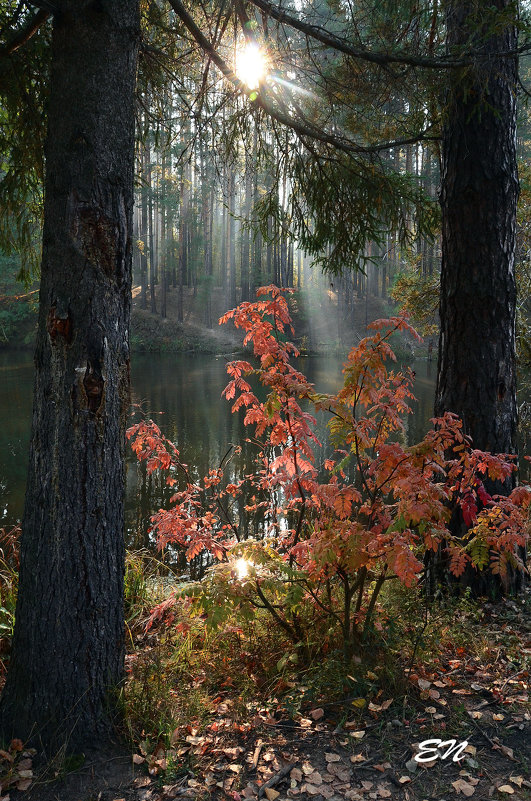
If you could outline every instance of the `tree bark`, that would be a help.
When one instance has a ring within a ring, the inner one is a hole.
[[[443,163],[441,181],[442,234],[442,261],[440,314],[441,326],[435,412],[438,417],[446,411],[455,412],[463,421],[465,433],[471,436],[475,448],[496,453],[515,453],[517,417],[515,351],[515,315],[516,293],[514,269],[516,217],[518,186],[516,159],[516,103],[517,59],[503,54],[516,50],[517,36],[515,25],[509,22],[495,28],[492,23],[492,3],[455,0],[448,5],[447,18],[448,50],[466,45],[472,30],[477,31],[475,65],[462,73],[451,73],[443,138]],[[499,591],[499,583],[490,573],[482,576],[471,570],[466,574],[466,583],[476,594]],[[507,13],[509,0],[497,0],[495,5],[500,14]],[[490,491],[507,492],[513,484],[509,481],[504,485],[490,485]],[[461,520],[454,519],[455,525],[464,527]]]
[[[1,734],[36,741],[50,748],[67,743],[70,750],[98,743],[109,731],[114,709],[114,693],[123,677],[124,637],[123,606],[124,545],[124,434],[129,405],[129,328],[131,281],[134,143],[134,92],[139,26],[138,0],[61,0],[54,24],[46,154],[45,206],[39,324],[35,359],[36,369],[32,433],[21,551],[21,563],[13,649],[0,708]]]
[[[441,184],[442,230],[442,262],[440,311],[441,329],[435,411],[437,415],[450,410],[462,417],[466,433],[472,436],[474,447],[494,452],[515,453],[516,425],[515,314],[516,291],[514,273],[516,214],[518,183],[516,160],[516,96],[517,64],[515,58],[492,55],[515,50],[517,43],[516,28],[509,24],[499,34],[489,36],[481,46],[476,65],[467,75],[455,77],[450,88],[443,139],[443,170]],[[493,4],[481,2],[451,2],[448,14],[448,42],[450,47],[464,44],[476,8]],[[496,0],[500,12],[508,6],[507,0]]]

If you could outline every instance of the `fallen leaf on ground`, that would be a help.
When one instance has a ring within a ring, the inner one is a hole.
[[[509,776],[509,781],[515,784],[520,788],[521,787],[524,780],[522,776]]]
[[[420,689],[425,691],[429,689],[431,685],[431,682],[424,679],[418,679],[417,683]]]
[[[366,761],[366,757],[364,755],[360,754],[355,754],[350,757],[350,761],[353,763],[363,762]]]
[[[506,756],[510,759],[514,761],[514,752],[511,748],[495,741],[494,749],[499,750]]]
[[[473,795],[475,791],[475,787],[471,784],[467,782],[462,779],[459,779],[451,783],[452,785],[457,792],[469,797]]]
[[[361,730],[359,731],[355,731],[351,732],[351,736],[355,738],[356,739],[362,739],[365,735],[365,730]]]
[[[493,714],[492,716],[493,720],[497,721],[501,721],[504,720],[505,716],[502,714]]]
[[[328,752],[326,753],[325,754],[325,760],[328,762],[337,762],[341,761],[341,756],[335,753]]]
[[[499,787],[498,786],[498,791],[507,794],[514,794],[514,791],[515,792],[513,787],[509,785],[503,785]]]
[[[366,699],[360,697],[352,700],[351,704],[355,707],[360,708],[364,707],[366,704]]]
[[[293,768],[290,773],[290,778],[295,781],[298,782],[302,781],[302,777],[303,777],[302,771],[298,768]]]
[[[280,795],[280,793],[272,788],[265,788],[265,794],[268,800],[269,801],[275,801]]]
[[[145,777],[140,777],[136,778],[133,782],[133,785],[138,788],[146,787],[147,786],[151,784],[152,782],[151,778],[144,776]]]

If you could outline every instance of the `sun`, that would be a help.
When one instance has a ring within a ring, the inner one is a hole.
[[[236,52],[236,75],[249,89],[253,90],[258,89],[260,83],[265,77],[267,73],[267,61],[264,52],[257,44],[248,42]]]

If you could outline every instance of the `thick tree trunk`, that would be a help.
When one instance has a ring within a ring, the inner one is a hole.
[[[21,549],[21,563],[13,649],[0,710],[1,733],[35,740],[51,747],[67,742],[69,750],[98,742],[109,730],[115,690],[122,680],[124,649],[123,596],[124,552],[124,434],[129,404],[129,360],[128,339],[131,281],[134,137],[134,91],[139,24],[137,0],[102,0],[97,5],[87,0],[62,0],[54,26],[46,157],[45,214],[32,436]]]
[[[476,54],[476,63],[463,74],[451,74],[443,139],[443,170],[441,179],[442,235],[442,263],[440,311],[441,327],[435,413],[454,412],[462,418],[465,432],[472,437],[474,447],[487,451],[514,453],[516,448],[515,287],[514,268],[516,205],[518,193],[516,158],[516,96],[517,58],[502,55],[517,48],[517,35],[514,25],[506,24],[495,34],[484,32]],[[491,11],[493,3],[456,0],[448,5],[447,28],[449,49],[465,44],[472,30],[479,30]],[[508,0],[496,0],[500,13],[507,12]]]
[[[493,53],[515,50],[517,42],[515,27],[510,25],[486,41],[476,67],[464,76],[456,76],[450,92],[443,141],[443,170],[441,186],[442,219],[441,330],[435,412],[453,411],[462,417],[466,432],[472,436],[475,447],[494,452],[514,452],[516,431],[515,316],[516,291],[514,273],[516,210],[518,187],[516,160],[516,92],[517,66],[515,58],[493,57]],[[455,2],[448,15],[448,39],[450,46],[462,44],[476,2]],[[505,0],[497,0],[501,10],[509,4]],[[491,6],[490,0],[478,5]]]

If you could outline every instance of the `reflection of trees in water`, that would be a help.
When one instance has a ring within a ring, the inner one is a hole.
[[[134,401],[141,402],[145,414],[154,418],[163,431],[177,446],[193,482],[201,479],[213,467],[218,467],[232,446],[241,445],[241,453],[231,452],[224,462],[225,482],[237,483],[256,469],[257,446],[252,441],[253,428],[245,429],[243,425],[243,413],[231,414],[231,405],[220,396],[227,381],[224,359],[190,355],[135,359],[133,366]],[[174,491],[166,486],[165,477],[157,474],[147,476],[145,464],[138,465],[131,455],[128,461],[127,521],[130,547],[155,548],[153,537],[148,534],[151,514],[160,508],[168,508],[170,498]],[[410,443],[422,438],[432,414],[434,375],[434,366],[422,362],[415,366],[417,373],[415,414],[409,417],[407,438]],[[227,508],[242,538],[261,538],[276,521],[265,517],[262,509],[252,513],[244,508],[249,502],[249,493],[244,492],[235,500],[226,497]],[[341,383],[341,359],[334,357],[317,357],[301,360],[300,367],[320,392],[334,392]],[[174,548],[166,552],[176,571],[189,573],[193,578],[200,577],[208,566],[204,558],[198,557],[187,565],[181,552]],[[316,453],[316,467],[324,478],[323,462],[332,449],[328,442],[326,412],[317,415],[316,434],[326,446]],[[282,506],[281,490],[276,488],[273,505]],[[252,489],[257,501],[266,500],[265,494]],[[179,476],[179,487],[184,487],[185,476]],[[293,525],[288,519],[282,525]]]
[[[209,468],[219,464],[231,443],[243,445],[242,456],[230,460],[231,480],[239,479],[251,465],[255,454],[254,446],[242,440],[253,432],[243,430],[242,415],[231,415],[230,406],[220,395],[227,381],[225,366],[227,360],[206,355],[155,355],[133,357],[133,401],[141,404],[145,414],[154,417],[165,433],[180,448],[183,461],[189,465],[191,476],[196,479],[205,475]],[[0,412],[6,422],[0,430],[0,492],[2,499],[0,518],[2,526],[14,524],[22,515],[26,476],[33,378],[33,363],[31,357],[20,353],[2,353],[0,357]],[[147,476],[144,465],[139,465],[129,450],[127,465],[126,499],[127,541],[129,547],[155,549],[155,543],[148,533],[152,511],[167,507],[172,493],[159,475]],[[407,418],[407,441],[410,445],[421,439],[428,427],[433,413],[433,397],[436,368],[435,362],[417,361],[412,364],[416,374],[414,413]],[[315,385],[317,391],[334,392],[340,384],[342,359],[334,356],[301,358],[297,365]],[[258,537],[263,529],[263,517],[248,514],[240,502],[237,512],[249,536]],[[522,455],[531,451],[531,412],[529,422],[522,421],[519,451]],[[318,415],[317,433],[322,442],[327,440],[327,415]],[[531,464],[521,459],[520,482],[531,481]],[[316,453],[316,468],[323,474],[324,450]],[[520,393],[519,403],[529,402],[529,390]],[[188,568],[183,562],[182,571]]]

